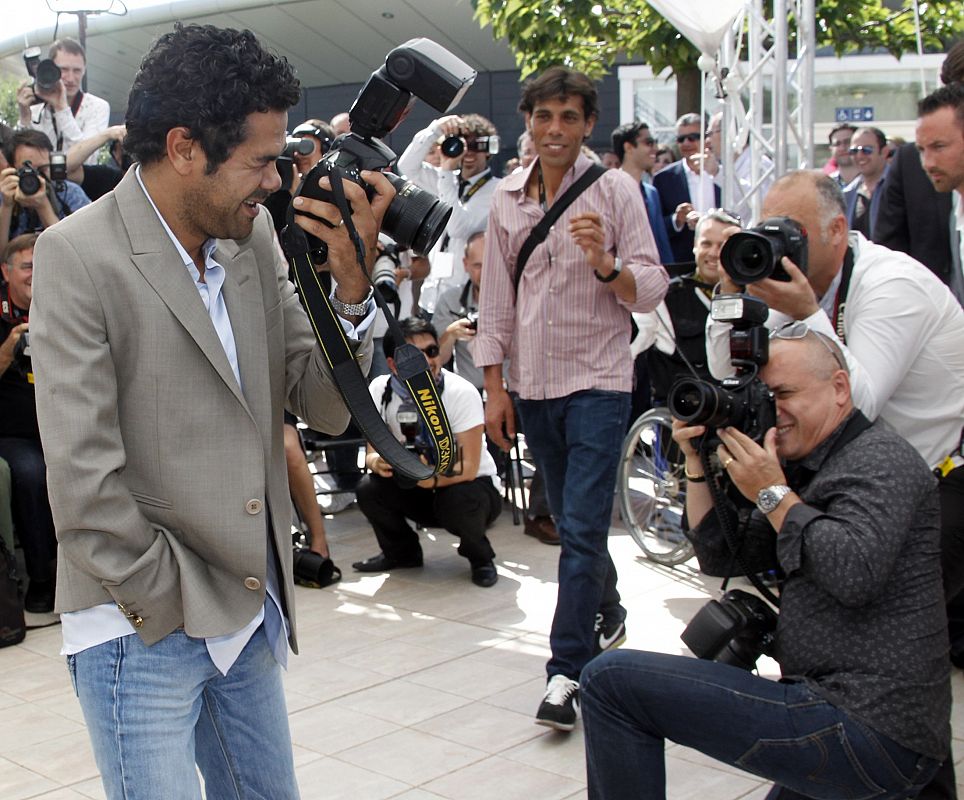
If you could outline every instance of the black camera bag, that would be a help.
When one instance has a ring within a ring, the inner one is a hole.
[[[26,632],[22,591],[14,554],[9,551],[4,541],[0,537],[0,647],[15,645],[24,640]]]

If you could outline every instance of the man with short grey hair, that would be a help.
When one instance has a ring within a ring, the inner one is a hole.
[[[703,136],[702,119],[698,114],[691,113],[682,115],[676,122],[676,139],[682,158],[654,175],[653,184],[659,193],[662,207],[663,217],[675,262],[690,261],[694,242],[693,229],[700,213],[720,205],[721,193],[709,174],[702,169],[702,155],[700,151],[700,142]]]

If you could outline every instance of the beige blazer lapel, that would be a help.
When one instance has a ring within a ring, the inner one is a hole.
[[[232,323],[239,368],[245,397],[249,408],[258,423],[258,414],[268,415],[270,408],[270,385],[264,302],[254,254],[250,249],[241,250],[235,241],[219,240],[214,257],[225,268],[226,276],[223,288],[226,304]]]
[[[182,261],[181,257],[137,181],[135,170],[130,169],[115,191],[118,207],[130,238],[133,263],[178,321],[195,341],[204,357],[209,361],[232,393],[246,409],[247,404],[197,288]]]

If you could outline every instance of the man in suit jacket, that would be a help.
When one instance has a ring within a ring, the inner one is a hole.
[[[654,165],[658,141],[651,136],[649,126],[645,122],[636,121],[618,126],[611,134],[613,151],[619,160],[621,168],[632,176],[640,186],[649,223],[656,243],[660,258],[660,264],[674,263],[673,254],[662,218],[661,205],[658,190],[644,179],[644,173],[648,173]]]
[[[159,39],[140,67],[128,101],[126,144],[139,162],[112,193],[46,232],[37,245],[31,332],[41,428],[59,547],[57,597],[68,660],[108,798],[200,798],[195,760],[211,797],[236,796],[238,785],[258,797],[298,797],[279,670],[296,643],[282,415],[286,407],[317,429],[338,433],[349,418],[290,281],[262,201],[281,185],[274,161],[284,148],[288,109],[300,100],[300,87],[288,62],[266,52],[251,32],[181,25]],[[329,265],[338,283],[333,302],[366,370],[371,340],[354,327],[374,314],[344,226],[330,227],[298,215],[298,224],[322,238],[329,246]],[[370,207],[360,186],[344,182],[354,221],[373,259],[378,226],[393,193],[383,176],[363,173],[377,192]],[[299,208],[339,225],[336,207],[307,199]]]
[[[677,120],[676,127],[681,159],[657,173],[653,179],[653,184],[659,193],[664,223],[673,252],[674,262],[691,262],[694,243],[694,232],[687,222],[691,214],[694,226],[699,214],[720,205],[721,193],[710,175],[699,172],[701,117],[697,114],[685,114]]]
[[[891,158],[891,162],[883,181],[874,230],[873,240],[891,249],[905,252],[929,268],[946,284],[949,280],[952,255],[950,237],[951,194],[938,193],[922,168],[916,144],[911,141],[897,149]]]

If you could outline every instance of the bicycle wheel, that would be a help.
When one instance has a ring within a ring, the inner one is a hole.
[[[660,564],[671,566],[683,563],[693,557],[693,550],[682,529],[682,518],[685,505],[685,487],[684,460],[678,447],[671,437],[672,429],[671,418],[666,408],[655,408],[645,413],[636,420],[623,442],[617,486],[622,518],[629,532],[648,558]]]

